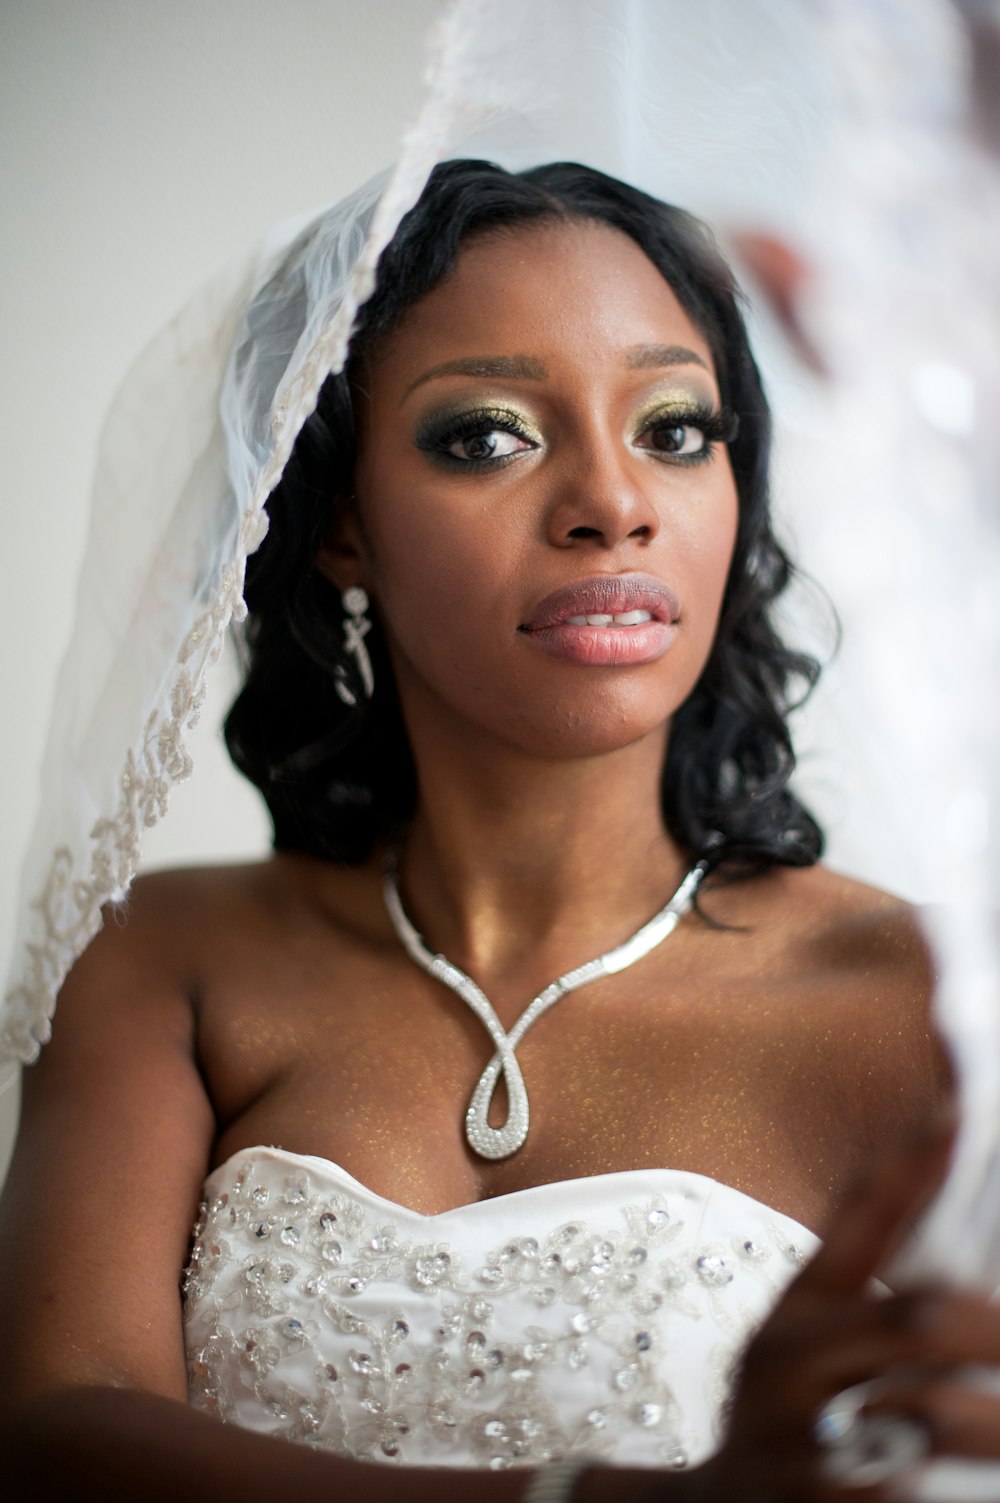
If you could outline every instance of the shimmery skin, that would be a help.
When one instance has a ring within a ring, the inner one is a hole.
[[[230,1047],[237,1024],[243,1042],[239,1074],[261,1084],[246,1108],[236,1107],[218,1147],[220,1157],[247,1143],[268,1142],[334,1159],[388,1198],[428,1212],[529,1185],[634,1167],[678,1166],[724,1181],[820,1230],[872,1144],[906,1128],[916,1099],[929,1101],[940,1088],[940,1068],[926,1022],[927,961],[905,913],[865,931],[859,966],[845,989],[843,954],[827,963],[826,919],[803,950],[792,923],[762,919],[752,886],[707,894],[709,910],[725,921],[754,920],[751,932],[716,931],[689,915],[658,957],[563,1000],[527,1037],[520,1053],[532,1107],[532,1128],[523,1151],[496,1165],[473,1164],[460,1136],[467,1095],[490,1052],[480,1026],[448,992],[422,975],[391,947],[373,949],[346,989],[340,973],[275,1010],[280,973],[263,957],[242,977],[240,994],[215,999],[203,1026],[211,1073],[235,1068]],[[497,1003],[515,1017],[525,998],[500,986]],[[351,994],[366,998],[361,1008],[346,1005]]]

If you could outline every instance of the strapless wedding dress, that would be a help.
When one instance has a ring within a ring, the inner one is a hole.
[[[540,1186],[426,1217],[374,1194],[331,1161],[276,1149],[254,1148],[237,1153],[210,1176],[185,1279],[185,1322],[191,1403],[230,1423],[360,1457],[420,1465],[491,1466],[534,1465],[556,1456],[585,1452],[621,1464],[683,1467],[703,1460],[717,1445],[736,1358],[796,1270],[819,1244],[811,1231],[732,1188],[694,1173],[657,1169],[628,1171]]]

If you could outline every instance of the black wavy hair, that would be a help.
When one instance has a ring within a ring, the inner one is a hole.
[[[699,683],[673,718],[661,784],[663,817],[668,831],[690,855],[737,872],[778,865],[807,866],[818,860],[824,842],[819,826],[788,787],[795,762],[786,715],[809,692],[820,671],[814,658],[785,646],[771,619],[773,604],[791,579],[791,566],[771,527],[768,488],[771,417],[750,348],[733,277],[705,224],[587,166],[560,162],[513,175],[488,162],[461,160],[440,164],[379,261],[375,292],[361,310],[346,371],[329,377],[268,506],[271,527],[263,545],[247,562],[246,680],[226,719],[225,736],[234,764],[262,791],[273,821],[274,845],[349,863],[365,860],[379,840],[400,838],[416,803],[416,778],[388,655],[376,622],[367,639],[375,671],[375,695],[366,702],[352,660],[343,654],[343,612],[338,592],[314,566],[334,506],[350,496],[356,449],[351,377],[414,303],[446,279],[469,236],[545,221],[599,221],[627,234],[657,267],[711,347],[723,405],[738,417],[738,431],[728,450],[739,498],[739,529],[714,644]],[[358,707],[346,706],[336,689],[338,679],[353,688]]]

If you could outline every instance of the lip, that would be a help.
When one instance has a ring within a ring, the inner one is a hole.
[[[532,643],[547,654],[575,664],[598,667],[626,667],[651,662],[662,656],[676,639],[680,605],[672,589],[651,575],[633,573],[594,575],[567,585],[545,596],[519,630]],[[620,614],[637,610],[648,612],[652,620],[628,626],[593,627],[569,624],[568,618],[581,615]]]
[[[564,586],[545,597],[520,629],[529,632],[561,625],[571,616],[595,614],[620,614],[634,610],[647,610],[656,622],[669,625],[675,623],[681,613],[677,596],[666,584],[652,576],[638,573],[593,575]]]

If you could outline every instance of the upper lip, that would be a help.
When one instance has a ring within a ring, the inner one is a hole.
[[[616,615],[636,610],[648,611],[654,620],[671,625],[679,617],[680,607],[677,597],[667,585],[652,576],[636,573],[601,574],[575,581],[552,592],[539,603],[521,629],[532,631],[560,625],[572,616],[602,614]]]

